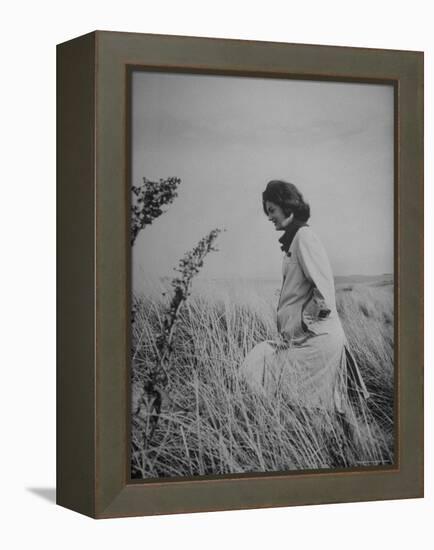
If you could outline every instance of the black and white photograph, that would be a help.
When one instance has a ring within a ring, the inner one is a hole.
[[[131,421],[130,454],[132,480],[202,476],[303,472],[393,467],[396,459],[396,399],[394,289],[394,85],[383,83],[294,79],[149,71],[137,68],[130,72],[130,115],[129,119],[131,207]]]
[[[88,1],[55,4],[45,1],[6,3],[3,10],[3,163],[2,378],[3,548],[58,550],[135,548],[142,543],[153,550],[277,550],[286,546],[303,550],[434,549],[434,338],[434,215],[434,120],[432,105],[434,82],[434,36],[429,2],[394,3],[372,0],[344,5],[341,0],[180,2]]]

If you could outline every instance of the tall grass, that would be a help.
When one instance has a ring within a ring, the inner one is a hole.
[[[305,409],[289,391],[278,389],[272,398],[254,392],[239,378],[238,369],[247,353],[259,342],[277,337],[275,325],[275,293],[268,295],[259,287],[245,288],[236,297],[226,289],[209,293],[209,288],[193,294],[180,313],[174,338],[170,366],[170,401],[161,412],[151,441],[144,437],[150,414],[144,401],[137,407],[135,397],[146,382],[157,343],[156,338],[161,332],[168,303],[165,297],[158,294],[136,299],[133,332],[132,390],[134,410],[132,428],[131,469],[133,478],[187,476],[368,466],[393,463],[393,294],[391,286],[373,287],[358,285],[337,291],[337,303],[343,326],[371,395],[367,405],[354,410],[349,423],[343,422],[341,416]]]

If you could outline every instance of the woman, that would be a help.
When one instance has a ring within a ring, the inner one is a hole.
[[[277,310],[277,325],[279,340],[259,343],[247,356],[241,368],[242,375],[251,386],[271,394],[279,388],[285,390],[301,406],[345,414],[348,401],[348,383],[352,384],[352,389],[365,398],[369,395],[348,345],[337,311],[333,275],[327,255],[320,241],[307,223],[311,210],[294,184],[283,181],[275,180],[269,182],[262,197],[264,211],[277,230],[285,232],[279,240],[283,254],[283,280]]]

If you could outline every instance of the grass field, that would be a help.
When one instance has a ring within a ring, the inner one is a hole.
[[[143,433],[149,433],[150,416],[145,399],[133,415],[132,433],[131,473],[133,478],[147,478],[352,467],[393,464],[394,448],[393,432],[394,388],[393,347],[393,283],[390,276],[357,282],[356,278],[336,280],[338,310],[346,334],[371,396],[366,406],[355,406],[350,423],[343,423],[339,416],[311,411],[302,407],[287,393],[277,392],[271,399],[252,392],[238,376],[238,368],[246,354],[260,341],[276,338],[275,315],[279,286],[279,281],[195,281],[193,294],[183,309],[177,327],[169,373],[168,400],[163,406],[151,437],[144,438]],[[168,297],[161,294],[161,288],[156,287],[143,298],[137,298],[132,341],[132,386],[133,404],[138,400],[147,377]]]

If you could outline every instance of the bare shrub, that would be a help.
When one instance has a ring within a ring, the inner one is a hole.
[[[172,177],[165,179],[160,178],[158,182],[149,180],[144,177],[140,186],[132,186],[133,200],[131,211],[131,245],[133,245],[139,232],[164,213],[163,207],[173,202],[177,195],[177,189],[181,182],[180,178]]]

